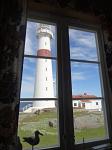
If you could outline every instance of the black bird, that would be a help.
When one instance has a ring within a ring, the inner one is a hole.
[[[43,136],[42,132],[41,134],[37,129],[35,132],[35,136],[29,137],[23,137],[24,141],[22,142],[26,142],[31,145],[32,145],[32,150],[33,150],[33,147],[38,144],[39,144],[40,140],[39,135],[42,135]]]

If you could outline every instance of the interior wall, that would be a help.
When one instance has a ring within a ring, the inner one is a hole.
[[[21,63],[22,59],[24,43],[26,23],[25,16],[26,18],[26,5],[25,1],[19,0],[15,0],[7,1],[1,0],[0,9],[0,28],[1,26],[0,35],[0,90],[0,150],[11,150],[16,149],[17,137],[17,131],[18,113],[19,99],[18,89],[20,89],[20,84],[19,84],[21,79],[20,77],[21,73],[18,74],[18,70],[20,70]],[[105,51],[105,57],[107,58],[107,62],[109,77],[110,84],[111,86],[111,91],[112,89],[112,14],[105,10],[105,9],[102,5],[102,8],[98,3],[97,5],[97,1],[92,1],[91,0],[92,4],[88,1],[90,0],[85,0],[84,3],[80,0],[76,0],[75,3],[71,0],[47,0],[49,1],[43,0],[30,0],[29,4],[30,4],[29,8],[33,9],[37,9],[38,6],[41,5],[38,9],[40,8],[42,9],[38,11],[42,11],[44,9],[48,9],[46,10],[50,12],[52,8],[54,12],[54,14],[57,10],[61,10],[56,13],[60,13],[69,12],[65,15],[71,16],[70,15],[74,12],[75,17],[73,15],[72,17],[79,19],[92,22],[100,23],[102,27],[105,41],[104,43]],[[35,7],[32,3],[31,3],[30,2],[36,3]],[[108,10],[110,11],[110,7],[109,6]],[[56,7],[51,7],[51,6],[55,6]]]

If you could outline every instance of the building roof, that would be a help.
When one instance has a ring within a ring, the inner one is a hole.
[[[98,96],[93,95],[89,95],[86,93],[78,95],[74,95],[71,97],[77,99],[84,98],[86,99],[87,98],[93,98],[93,99],[97,97]]]
[[[81,102],[92,103],[90,102],[97,100],[93,98],[97,98],[97,96],[93,95],[89,95],[86,93],[83,94],[78,95],[74,95],[71,97],[75,100],[80,100]],[[90,99],[88,99],[89,97]],[[84,99],[81,99],[82,98]],[[91,99],[91,98],[92,98],[93,99]]]

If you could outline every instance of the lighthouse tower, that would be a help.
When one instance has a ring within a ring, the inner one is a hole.
[[[51,59],[43,58],[38,58],[36,64],[35,84],[34,91],[34,98],[45,98],[49,99],[50,98],[54,98],[53,78],[52,65]],[[51,57],[51,39],[53,38],[53,34],[51,30],[51,26],[49,25],[43,24],[39,24],[39,26],[36,31],[38,40],[38,45],[37,56],[46,57]],[[42,100],[38,101],[34,101],[33,104],[33,108],[39,109],[48,108],[54,108],[55,106],[55,101],[53,100],[48,101]]]

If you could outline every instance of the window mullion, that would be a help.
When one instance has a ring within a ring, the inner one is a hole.
[[[63,89],[62,85],[63,87],[62,82],[63,77],[62,74],[63,76],[62,71],[62,59],[61,44],[61,23],[58,23],[57,26],[57,67],[58,73],[57,71],[58,75],[57,74],[58,78],[58,100],[60,101],[58,101],[59,117],[59,133],[60,139],[59,137],[60,141],[60,149],[65,150],[63,137],[64,133],[64,115],[63,111],[64,113],[63,108],[63,90],[61,89]]]
[[[68,28],[65,24],[65,22],[62,26],[62,34],[61,38],[62,50],[63,62],[62,66],[63,86],[63,97],[64,113],[64,136],[65,146],[67,150],[69,149],[69,150],[73,149],[74,141],[74,134],[73,123],[73,119],[72,102],[72,96],[71,81],[71,77],[70,72],[71,74],[70,65],[70,60],[69,45],[69,41]]]

